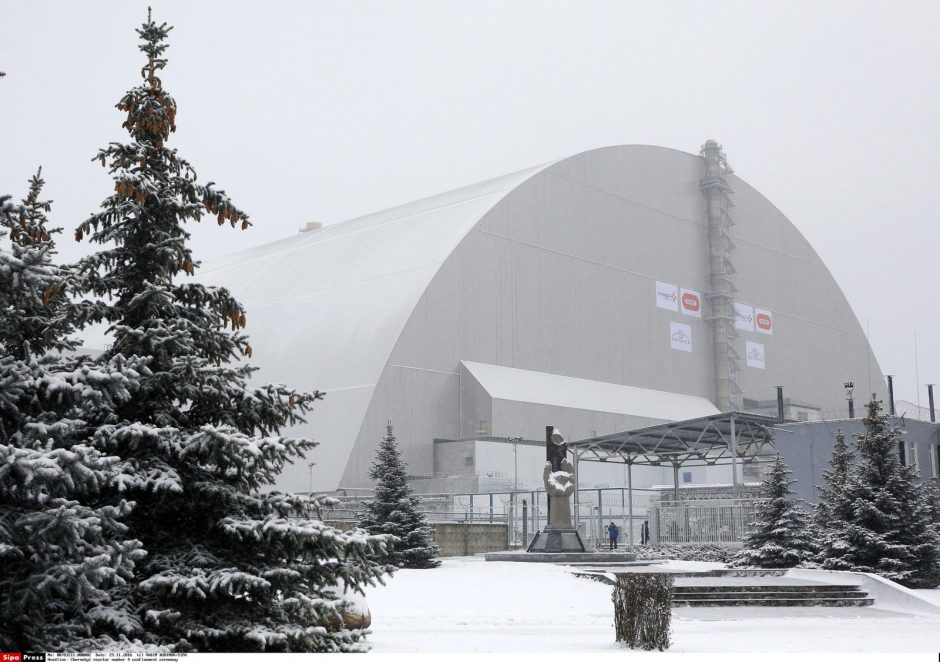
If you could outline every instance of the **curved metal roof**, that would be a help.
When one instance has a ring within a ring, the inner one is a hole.
[[[201,282],[226,286],[246,308],[259,380],[287,383],[296,388],[325,390],[327,398],[317,409],[338,409],[344,415],[331,418],[328,432],[318,428],[317,464],[337,470],[346,463],[374,389],[391,350],[415,306],[442,263],[479,220],[508,193],[550,164],[546,164],[295,236],[207,262],[198,274]],[[315,363],[301,359],[312,354],[304,348],[315,348]],[[286,471],[307,472],[309,468],[295,464]],[[324,484],[314,468],[315,486]],[[292,431],[296,434],[309,433],[303,426]]]
[[[327,399],[310,415],[308,424],[291,430],[291,434],[316,438],[322,445],[312,455],[319,466],[296,464],[285,469],[281,483],[295,489],[309,484],[318,489],[333,489],[347,464],[373,398],[384,412],[389,404],[376,390],[395,345],[419,302],[445,263],[475,228],[491,222],[512,235],[536,232],[542,220],[539,201],[523,194],[543,183],[547,189],[585,180],[585,190],[620,191],[624,182],[635,188],[664,181],[656,213],[700,225],[690,207],[699,205],[698,175],[688,182],[673,182],[675,162],[690,163],[697,156],[660,147],[624,146],[602,148],[303,234],[207,262],[198,274],[203,283],[225,285],[246,307],[259,381],[283,382],[302,389],[327,391]],[[766,251],[782,251],[801,263],[828,275],[821,260],[798,232],[777,232],[770,238],[761,234],[767,227],[743,225],[735,238]],[[618,264],[622,244],[612,242],[583,253],[607,264]],[[586,229],[584,237],[568,234],[546,237],[547,249],[568,250],[561,242],[573,240],[597,243]],[[740,194],[751,207],[764,209],[768,203],[756,190],[741,181]],[[694,284],[694,265],[683,265],[673,278]],[[811,313],[835,328],[821,302],[811,302]],[[778,289],[796,290],[789,272],[777,274]],[[636,208],[643,211],[647,197],[637,194]],[[677,159],[652,158],[663,152],[676,152]],[[784,228],[792,227],[784,216],[774,209]],[[508,204],[515,199],[530,217]],[[660,272],[646,264],[646,275]],[[756,274],[763,266],[746,264]],[[456,359],[482,360],[474,356],[461,356]],[[848,330],[860,333],[857,322]],[[619,269],[634,269],[632,265],[620,264]],[[630,159],[613,158],[629,152]],[[548,372],[572,374],[559,368]],[[644,216],[646,227],[655,220]]]

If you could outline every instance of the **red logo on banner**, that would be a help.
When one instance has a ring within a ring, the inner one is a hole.
[[[763,330],[770,330],[772,325],[771,317],[769,315],[762,313],[758,313],[756,317],[756,323],[758,327]]]
[[[22,658],[21,653],[17,652],[2,652],[0,655],[0,662],[21,662]]]
[[[685,291],[682,296],[682,302],[683,308],[696,313],[700,308],[700,302],[699,297],[694,294]]]

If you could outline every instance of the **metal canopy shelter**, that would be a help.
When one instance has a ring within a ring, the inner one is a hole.
[[[629,540],[633,544],[632,465],[669,466],[673,467],[675,498],[678,502],[679,468],[685,466],[704,466],[731,465],[734,492],[738,487],[738,463],[750,463],[767,461],[777,453],[773,439],[773,426],[779,422],[776,418],[742,412],[733,411],[584,439],[567,443],[574,454],[576,474],[579,461],[617,462],[626,464],[629,501]],[[580,512],[576,504],[575,513]]]

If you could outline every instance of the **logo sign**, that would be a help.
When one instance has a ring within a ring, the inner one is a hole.
[[[677,286],[667,283],[656,281],[656,303],[657,307],[673,311],[678,311],[678,303],[679,295]]]
[[[696,291],[680,288],[680,309],[683,314],[701,318],[701,294]]]
[[[755,321],[755,331],[769,335],[773,335],[773,317],[771,311],[766,310],[755,307],[754,311]]]
[[[692,330],[690,325],[683,324],[675,322],[670,322],[670,343],[672,349],[681,351],[692,352]]]
[[[754,310],[752,306],[735,302],[734,304],[735,316],[735,329],[754,332]]]
[[[765,369],[765,356],[764,345],[762,344],[749,341],[746,341],[745,353],[746,357],[746,366],[761,369]]]

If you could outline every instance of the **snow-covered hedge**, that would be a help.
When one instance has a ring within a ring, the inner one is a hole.
[[[700,543],[702,544],[665,544],[656,546],[650,545],[625,545],[624,551],[636,554],[637,560],[670,560],[717,562],[726,563],[730,561],[737,549],[723,546],[716,544]]]

